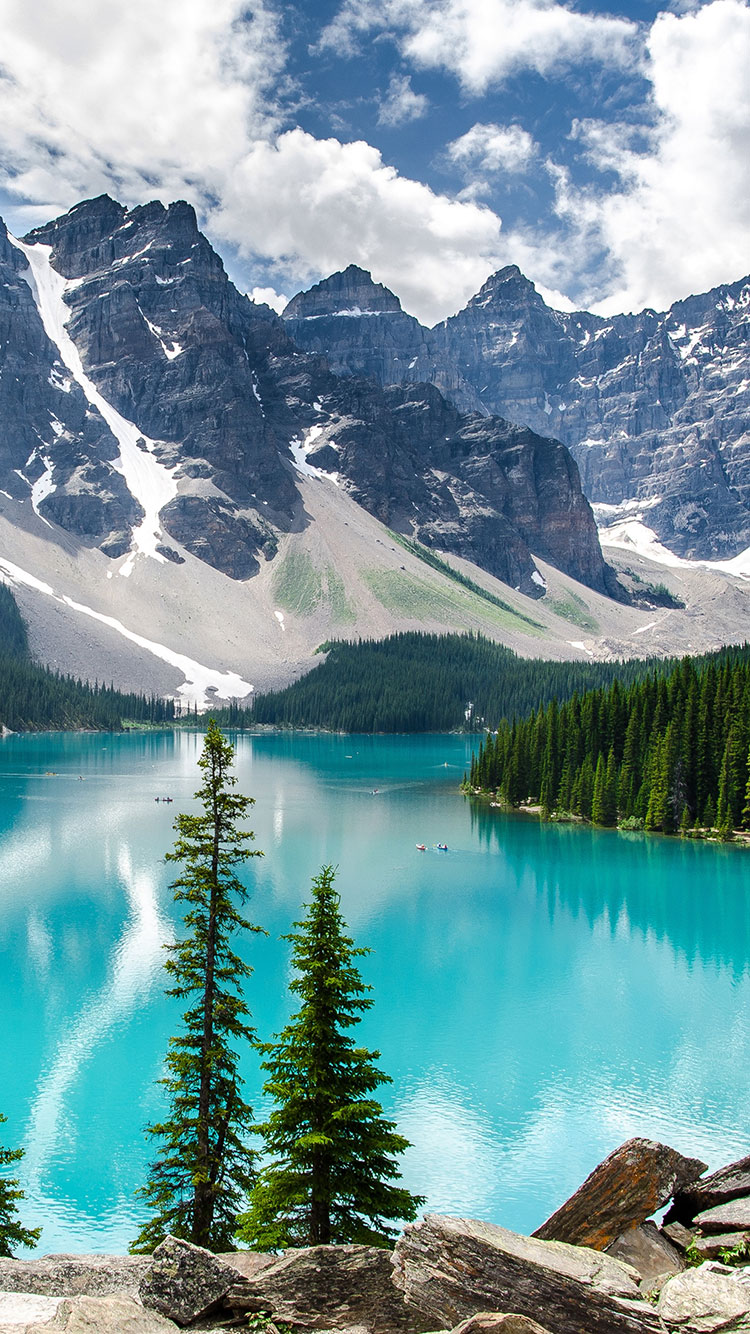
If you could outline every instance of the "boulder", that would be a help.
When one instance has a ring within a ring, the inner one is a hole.
[[[51,1254],[37,1259],[0,1258],[0,1291],[48,1295],[57,1297],[82,1295],[97,1296],[116,1294],[137,1296],[140,1282],[151,1266],[151,1256],[128,1256]]]
[[[489,1312],[478,1314],[463,1322],[454,1330],[451,1334],[551,1334],[546,1330],[535,1321],[527,1317],[513,1313],[505,1313]]]
[[[641,1225],[630,1229],[621,1235],[605,1249],[607,1253],[635,1268],[641,1276],[643,1288],[650,1288],[658,1277],[665,1275],[672,1275],[682,1272],[685,1267],[685,1263],[678,1249],[659,1230],[655,1223],[648,1221]]]
[[[746,1232],[729,1232],[703,1237],[698,1236],[694,1238],[696,1250],[706,1260],[722,1259],[722,1252],[732,1250],[741,1245],[747,1245],[750,1240],[750,1235]]]
[[[61,1300],[51,1319],[34,1321],[24,1326],[6,1327],[14,1330],[14,1334],[171,1334],[176,1334],[177,1325],[152,1311],[147,1311],[138,1301],[129,1297],[115,1296],[93,1297],[84,1295]],[[0,1330],[5,1334],[5,1326],[0,1325]]]
[[[703,1211],[695,1216],[694,1223],[705,1233],[735,1232],[750,1231],[750,1198],[739,1198]]]
[[[350,1244],[312,1247],[289,1250],[273,1264],[243,1286],[245,1296],[234,1286],[227,1299],[235,1310],[268,1311],[277,1320],[314,1329],[346,1329],[356,1326],[375,1334],[406,1334],[430,1328],[406,1304],[391,1282],[391,1252],[377,1247]]]
[[[667,1224],[663,1223],[661,1229],[663,1235],[682,1252],[685,1252],[690,1245],[696,1241],[696,1233],[679,1222],[672,1222]]]
[[[249,1251],[218,1252],[218,1257],[247,1279],[252,1279],[265,1269],[279,1262],[279,1256],[273,1254]]]
[[[750,1157],[745,1157],[693,1182],[675,1191],[672,1205],[666,1217],[666,1221],[690,1222],[700,1212],[746,1195],[750,1196]]]
[[[23,1334],[27,1327],[51,1319],[55,1314],[60,1304],[61,1299],[50,1296],[39,1295],[13,1291],[12,1292],[0,1291],[0,1334]]]
[[[241,1274],[230,1265],[209,1251],[186,1241],[168,1235],[153,1252],[150,1266],[140,1283],[139,1295],[143,1305],[157,1311],[180,1325],[186,1325],[206,1314],[218,1305],[230,1288],[242,1278]]]
[[[428,1319],[432,1329],[449,1329],[478,1312],[500,1312],[542,1319],[555,1334],[645,1334],[663,1330],[653,1307],[639,1298],[639,1274],[629,1266],[600,1252],[521,1236],[500,1227],[472,1220],[429,1215],[423,1221],[407,1227],[397,1243],[393,1258],[395,1284],[403,1293],[407,1303]]]
[[[706,1168],[699,1160],[685,1157],[668,1146],[642,1138],[633,1138],[620,1146],[598,1165],[574,1194],[532,1235],[542,1240],[555,1240],[602,1250],[630,1228],[641,1224],[656,1210],[666,1203],[677,1189],[696,1179]]]
[[[710,1261],[670,1279],[663,1287],[658,1302],[658,1313],[667,1329],[682,1334],[712,1334],[715,1330],[725,1334],[737,1334],[741,1331],[750,1331],[750,1282],[741,1272]]]

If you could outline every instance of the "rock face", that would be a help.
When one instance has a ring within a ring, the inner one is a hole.
[[[0,1258],[0,1291],[56,1296],[100,1296],[115,1294],[136,1296],[142,1279],[150,1267],[151,1259],[147,1256],[129,1256],[53,1254],[37,1259]]]
[[[180,1325],[186,1325],[204,1315],[218,1305],[231,1286],[242,1276],[228,1264],[207,1250],[168,1235],[153,1253],[150,1265],[139,1286],[139,1295],[143,1304]]]
[[[687,1158],[668,1146],[640,1138],[634,1138],[623,1144],[598,1165],[578,1190],[532,1235],[540,1239],[563,1241],[570,1244],[603,1250],[630,1228],[641,1224],[656,1210],[668,1202],[675,1190],[695,1180],[707,1166],[696,1159]]]
[[[453,1334],[550,1334],[535,1321],[527,1317],[515,1314],[488,1313],[477,1315],[462,1323],[454,1329]]]
[[[408,345],[408,374],[440,379],[437,369],[411,355],[419,327],[388,292],[354,268],[291,303],[287,325],[266,307],[254,305],[233,286],[186,203],[152,203],[129,211],[107,196],[85,202],[16,243],[0,230],[0,490],[23,504],[21,521],[49,525],[49,538],[63,531],[115,558],[142,553],[166,566],[191,554],[236,580],[249,579],[274,557],[281,537],[308,522],[295,481],[300,471],[330,475],[374,516],[427,544],[462,555],[529,594],[539,594],[531,550],[602,592],[614,589],[572,458],[564,446],[496,418],[461,416],[429,383],[384,391],[373,379],[351,378],[351,372],[376,374],[367,358],[357,358],[355,331],[368,322],[392,329],[392,346]],[[339,377],[316,350],[299,351],[288,330],[325,327],[329,311],[350,336],[346,378]],[[396,356],[382,344],[378,374],[385,380],[387,359]]]
[[[728,1165],[709,1175],[703,1176],[689,1185],[675,1192],[673,1203],[667,1220],[690,1221],[700,1212],[742,1197],[750,1197],[750,1156]]]
[[[409,325],[391,353],[382,320],[349,316],[347,333],[335,320],[329,328],[321,303],[326,283],[317,285],[317,319],[294,323],[295,335],[303,345],[332,355],[339,370],[351,373],[344,346],[347,340],[357,346],[357,365],[387,384],[400,369],[402,379],[429,378],[464,412],[484,410],[566,443],[578,461],[587,498],[616,509],[602,512],[602,521],[641,519],[679,555],[703,558],[730,555],[750,544],[750,470],[747,421],[750,404],[750,278],[677,302],[664,314],[651,311],[605,318],[584,312],[566,313],[552,310],[515,265],[493,274],[462,311],[431,330]],[[283,314],[305,310],[304,296],[295,298]]]
[[[661,1291],[658,1304],[658,1314],[669,1331],[682,1331],[686,1334],[712,1334],[716,1331],[732,1334],[750,1330],[750,1281],[742,1272],[709,1262],[671,1279]]]
[[[394,1251],[394,1281],[409,1304],[431,1321],[434,1328],[448,1329],[478,1312],[512,1313],[533,1319],[540,1316],[555,1334],[642,1334],[663,1329],[653,1307],[639,1299],[638,1274],[610,1256],[556,1242],[542,1242],[472,1220],[428,1216],[421,1222],[406,1228]]]
[[[684,1270],[685,1263],[679,1250],[660,1232],[655,1223],[648,1221],[639,1226],[630,1228],[606,1247],[607,1253],[636,1269],[641,1277],[643,1288],[648,1289],[660,1276],[677,1274]]]
[[[266,1309],[275,1320],[310,1329],[346,1329],[357,1326],[373,1334],[412,1334],[428,1327],[409,1309],[391,1282],[391,1253],[380,1248],[357,1245],[337,1245],[293,1249],[245,1285],[245,1292],[238,1288],[230,1292],[228,1300],[235,1310]]]

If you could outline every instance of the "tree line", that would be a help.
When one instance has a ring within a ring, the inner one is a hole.
[[[521,719],[501,723],[495,732],[488,734],[473,757],[467,784],[471,789],[492,792],[508,805],[538,804],[544,816],[574,814],[601,826],[620,826],[672,833],[714,831],[728,839],[737,828],[750,829],[750,645],[746,644],[700,658],[684,657],[666,676],[653,671],[626,687],[617,679],[609,688],[577,693],[561,704],[555,699]]]
[[[627,683],[641,678],[654,665],[642,660],[593,663],[522,658],[508,648],[477,633],[439,635],[405,631],[376,641],[334,641],[323,645],[327,659],[285,690],[258,695],[249,710],[237,704],[216,714],[217,723],[233,729],[266,724],[287,727],[314,727],[328,730],[377,733],[475,730],[487,722],[521,715],[555,697],[561,699],[590,688],[607,686],[616,678]]]
[[[373,1003],[356,961],[370,952],[354,945],[341,914],[333,867],[325,865],[313,880],[306,913],[288,936],[295,974],[289,988],[301,1003],[284,1030],[269,1043],[258,1042],[244,992],[251,970],[236,950],[243,934],[262,930],[243,915],[249,892],[236,871],[248,858],[263,855],[252,847],[253,832],[239,828],[253,800],[234,792],[233,746],[211,720],[199,762],[204,779],[196,795],[201,813],[177,815],[175,848],[166,857],[183,867],[171,888],[184,911],[182,939],[166,947],[167,994],[186,1003],[181,1030],[170,1040],[164,1079],[167,1108],[164,1120],[146,1128],[158,1147],[148,1179],[139,1194],[150,1214],[130,1248],[133,1253],[150,1253],[168,1233],[218,1252],[232,1248],[237,1238],[257,1250],[347,1242],[386,1246],[396,1237],[394,1223],[413,1220],[423,1200],[398,1184],[399,1158],[408,1145],[373,1094],[390,1079],[378,1067],[379,1052],[358,1046],[352,1031]],[[40,1230],[25,1228],[17,1215],[24,1191],[5,1171],[22,1156],[22,1150],[0,1148],[0,1256],[11,1256],[16,1245],[34,1247]],[[260,1053],[272,1108],[265,1123],[254,1126],[252,1109],[243,1097],[239,1065],[242,1049],[251,1046]],[[263,1143],[265,1153],[253,1146],[253,1135]]]
[[[34,662],[30,654],[26,627],[15,599],[8,587],[0,583],[0,725],[14,732],[79,729],[119,731],[124,720],[142,723],[167,724],[175,720],[175,701],[135,692],[123,692],[99,683],[92,685],[79,679],[52,671]]]

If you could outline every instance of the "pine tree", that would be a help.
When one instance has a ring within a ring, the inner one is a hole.
[[[238,1045],[256,1042],[240,987],[252,969],[231,949],[232,933],[261,930],[242,917],[236,904],[244,904],[249,893],[234,872],[238,863],[262,853],[245,847],[253,833],[237,829],[253,800],[231,791],[237,780],[230,772],[235,750],[212,720],[199,762],[205,778],[196,796],[203,808],[203,814],[179,814],[175,822],[178,838],[166,860],[183,862],[184,869],[172,885],[176,902],[185,904],[186,937],[171,947],[165,968],[173,981],[166,994],[188,1002],[182,1034],[170,1040],[164,1083],[171,1106],[166,1120],[147,1129],[164,1143],[140,1194],[155,1211],[130,1249],[135,1252],[151,1252],[167,1232],[213,1250],[230,1249],[239,1207],[254,1181],[254,1154],[243,1140],[251,1128],[252,1112],[241,1096]]]
[[[14,1246],[33,1248],[41,1235],[41,1228],[31,1229],[24,1228],[18,1220],[16,1203],[24,1198],[24,1192],[20,1188],[18,1178],[5,1176],[6,1169],[23,1157],[24,1149],[7,1149],[0,1146],[0,1257],[12,1259]],[[0,1125],[8,1119],[0,1113]]]
[[[356,947],[346,932],[334,886],[334,868],[326,865],[312,883],[312,899],[306,915],[289,937],[296,976],[289,987],[302,1001],[301,1007],[275,1041],[263,1046],[268,1080],[264,1088],[276,1104],[266,1123],[258,1128],[273,1159],[262,1171],[250,1198],[250,1210],[240,1219],[239,1237],[253,1248],[262,1250],[314,1244],[349,1243],[388,1245],[397,1232],[388,1222],[413,1219],[422,1199],[391,1183],[400,1176],[396,1158],[409,1146],[371,1094],[390,1079],[374,1065],[380,1054],[357,1046],[349,1031],[373,1003],[354,960],[370,952]]]

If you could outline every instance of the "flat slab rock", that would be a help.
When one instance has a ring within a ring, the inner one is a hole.
[[[694,1219],[695,1224],[705,1233],[733,1232],[750,1231],[750,1198],[739,1198],[703,1211],[697,1214]]]
[[[428,1318],[433,1329],[449,1329],[478,1312],[514,1313],[532,1319],[542,1318],[554,1334],[646,1334],[664,1329],[651,1305],[639,1298],[639,1274],[629,1266],[598,1251],[526,1237],[480,1221],[429,1215],[421,1222],[407,1227],[397,1243],[393,1258],[395,1284],[403,1293],[407,1303]]]
[[[478,1314],[463,1322],[454,1330],[451,1334],[551,1334],[546,1330],[535,1321],[527,1317],[513,1313],[503,1313],[491,1312]]]
[[[71,1298],[54,1299],[36,1295],[25,1298],[27,1302],[52,1303],[55,1309],[33,1313],[31,1307],[27,1307],[28,1314],[22,1323],[3,1323],[6,1315],[12,1313],[12,1308],[0,1306],[0,1334],[177,1334],[177,1325],[154,1312],[145,1310],[135,1298],[118,1296],[93,1297],[84,1295]],[[17,1304],[22,1301],[22,1294],[14,1294]],[[20,1304],[15,1314],[21,1314]]]
[[[603,1250],[631,1227],[639,1225],[670,1199],[674,1192],[701,1175],[706,1165],[697,1159],[687,1158],[669,1146],[642,1138],[633,1138],[620,1146],[598,1165],[574,1194],[532,1235],[538,1239],[563,1241],[570,1244]]]
[[[744,1195],[750,1195],[750,1157],[746,1157],[730,1164],[675,1191],[674,1200],[666,1221],[671,1222],[673,1218],[682,1222],[691,1221],[697,1213],[728,1202]]]
[[[151,1265],[151,1256],[140,1256],[51,1254],[37,1259],[0,1258],[0,1291],[48,1295],[56,1297],[81,1295],[100,1296],[116,1294],[137,1296],[139,1284]]]
[[[607,1253],[635,1268],[641,1276],[643,1288],[647,1289],[662,1275],[673,1275],[684,1271],[685,1263],[679,1250],[660,1231],[654,1222],[648,1221],[639,1226],[628,1230],[607,1247]]]
[[[287,1251],[276,1263],[266,1268],[246,1286],[267,1303],[275,1319],[312,1329],[347,1329],[353,1326],[362,1327],[372,1334],[412,1334],[430,1328],[415,1311],[409,1309],[393,1284],[390,1252],[381,1248],[351,1244],[302,1248]]]
[[[658,1313],[665,1327],[680,1334],[716,1334],[743,1334],[750,1329],[750,1280],[742,1271],[712,1262],[707,1262],[671,1279],[663,1286],[658,1303]]]

